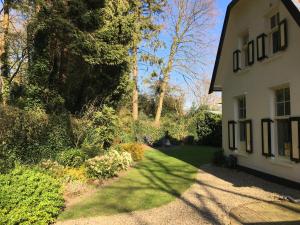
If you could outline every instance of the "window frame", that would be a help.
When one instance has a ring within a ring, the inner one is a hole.
[[[267,35],[264,33],[260,34],[257,38],[256,43],[257,41],[257,60],[260,61],[265,60],[263,59],[267,58],[266,51],[266,39]],[[262,55],[260,55],[260,50],[259,48],[261,47],[262,49]],[[262,46],[260,46],[260,41],[261,40],[262,40],[261,43]]]
[[[240,59],[241,55],[241,51],[239,50],[237,50],[233,52],[233,72],[235,73],[239,71],[240,69],[241,71]]]
[[[290,117],[291,113],[291,101],[290,88],[291,87],[288,86],[284,87],[278,88],[274,90],[275,92],[275,117],[278,119],[285,119]],[[283,115],[279,115],[278,112],[278,104],[283,104],[284,108],[283,109],[284,113]],[[283,91],[283,100],[281,101],[277,101],[277,92],[279,91]],[[289,114],[286,114],[286,108],[287,102],[289,105]],[[289,98],[287,101],[286,96],[286,92],[284,92],[288,89],[289,91]]]
[[[255,60],[255,47],[254,40],[251,40],[248,44],[248,65],[251,66],[254,64]],[[250,55],[250,48],[252,52],[252,55]]]

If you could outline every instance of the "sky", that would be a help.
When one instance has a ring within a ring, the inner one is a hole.
[[[211,78],[217,51],[222,29],[225,16],[227,7],[231,0],[216,0],[216,6],[217,14],[216,23],[208,35],[211,35],[213,40],[213,44],[209,54],[205,60],[206,64],[205,67],[201,68],[200,75],[209,78]],[[192,90],[191,92],[191,85],[188,85],[184,80],[182,76],[173,72],[171,75],[171,84],[179,86],[184,92],[186,96],[185,108],[188,109],[192,104],[195,100],[194,95]],[[149,91],[143,82],[145,78],[149,77],[149,73],[152,72],[140,66],[140,89],[143,93]],[[166,51],[163,50],[160,54],[164,56],[168,55]],[[167,45],[171,40],[164,39]]]

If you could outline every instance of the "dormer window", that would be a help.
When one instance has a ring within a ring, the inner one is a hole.
[[[269,50],[270,56],[271,56],[277,53],[286,49],[287,47],[287,22],[284,18],[284,20],[281,20],[280,15],[278,12],[269,17],[270,25],[270,30],[269,39],[270,45]]]
[[[241,39],[242,47],[242,52],[243,68],[250,66],[249,65],[249,57],[248,50],[249,36],[249,32],[247,32],[243,35],[242,35]]]

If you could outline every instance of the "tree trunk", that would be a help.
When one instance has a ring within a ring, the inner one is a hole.
[[[133,89],[132,104],[132,112],[133,120],[136,121],[138,120],[138,68],[137,51],[137,47],[134,47],[133,54],[134,59],[133,62],[133,79],[134,85]]]
[[[166,93],[170,75],[170,73],[173,67],[175,55],[177,50],[178,42],[177,38],[174,38],[173,41],[170,52],[169,57],[168,63],[166,67],[163,71],[163,80],[160,87],[160,92],[159,97],[156,114],[155,119],[155,123],[154,121],[155,126],[160,126],[160,122],[163,105],[164,98]]]
[[[1,37],[0,44],[1,65],[1,77],[2,75],[1,84],[2,100],[4,105],[6,105],[8,101],[9,95],[9,81],[8,83],[9,71],[8,53],[9,47],[9,39],[8,35],[9,31],[9,12],[10,8],[9,4],[9,0],[5,0],[3,4],[3,12],[4,12],[2,24],[3,30],[3,36]]]
[[[160,126],[160,121],[162,112],[164,97],[165,97],[168,81],[168,75],[165,75],[162,82],[160,89],[160,91],[158,103],[157,108],[155,119],[155,124],[156,126]]]

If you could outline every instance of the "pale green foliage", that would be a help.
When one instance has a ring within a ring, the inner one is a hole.
[[[130,153],[126,152],[120,152],[113,149],[106,153],[105,155],[96,157],[92,159],[87,160],[86,165],[87,169],[87,173],[90,178],[102,179],[106,179],[117,176],[119,172],[123,170],[127,170],[132,164],[133,161]]]

